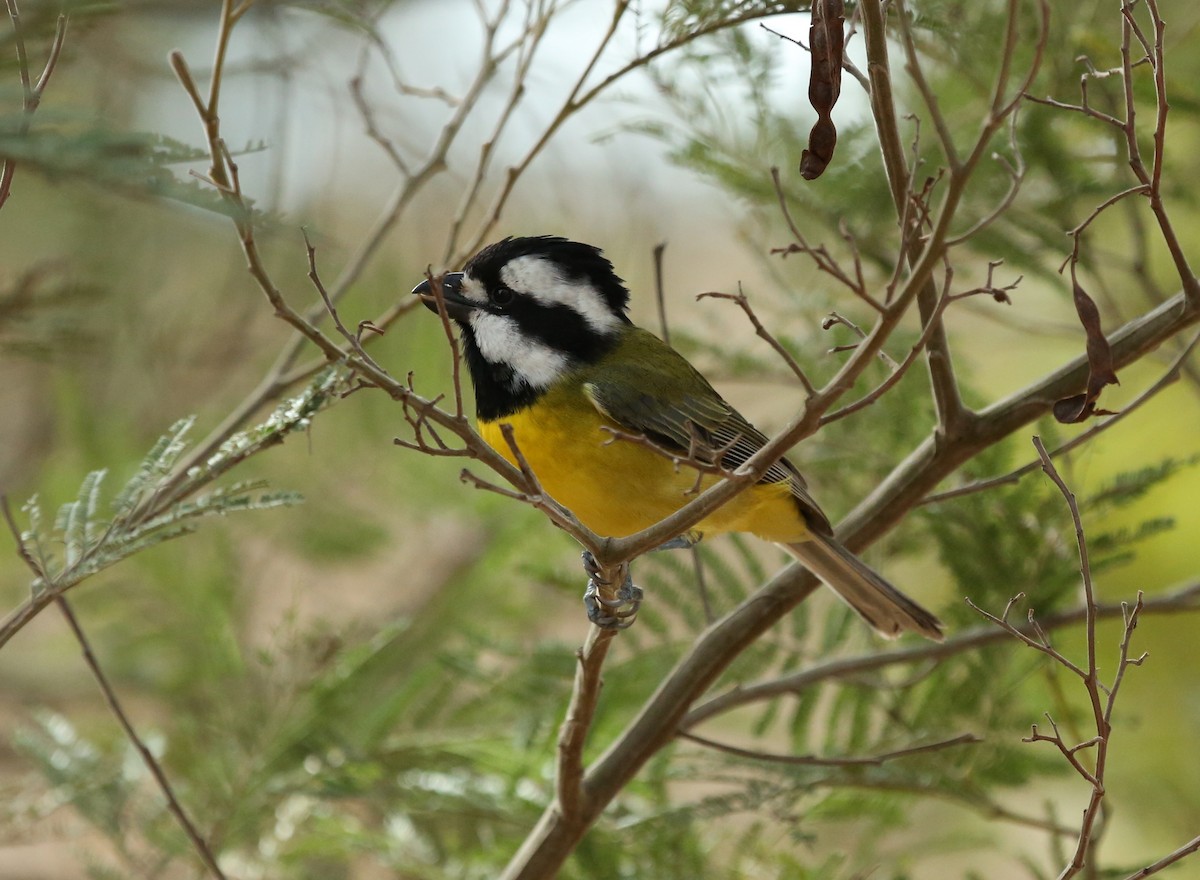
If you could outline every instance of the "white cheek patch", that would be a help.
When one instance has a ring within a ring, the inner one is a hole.
[[[478,311],[471,314],[470,323],[475,342],[484,358],[491,364],[505,364],[514,371],[514,382],[524,384],[536,389],[548,388],[572,366],[567,355],[523,334],[515,320],[507,316]]]
[[[518,293],[526,295],[544,305],[562,305],[570,308],[584,318],[592,329],[604,335],[614,332],[622,323],[599,292],[587,281],[575,281],[565,278],[554,264],[539,256],[525,255],[511,260],[501,268],[500,277],[503,283]]]

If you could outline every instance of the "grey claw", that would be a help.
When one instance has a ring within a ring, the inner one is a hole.
[[[627,570],[624,582],[617,591],[614,599],[605,599],[600,594],[600,587],[609,585],[598,577],[598,567],[592,554],[584,550],[583,556],[585,569],[589,570],[590,577],[583,599],[589,621],[604,629],[625,629],[633,624],[644,596],[643,591],[632,583],[631,577]]]

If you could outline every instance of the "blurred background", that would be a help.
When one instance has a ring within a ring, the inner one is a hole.
[[[560,234],[602,246],[632,290],[634,321],[659,331],[653,248],[665,242],[663,297],[672,340],[764,431],[783,426],[802,406],[803,391],[733,304],[694,296],[743,289],[766,324],[818,380],[834,375],[855,335],[844,325],[821,329],[831,309],[867,328],[872,314],[804,257],[771,254],[791,241],[770,178],[776,166],[796,225],[849,266],[852,232],[869,282],[883,288],[894,264],[896,225],[862,88],[847,76],[838,108],[839,153],[823,178],[805,184],[795,170],[814,116],[806,101],[808,16],[772,2],[612,5],[606,2],[256,2],[232,31],[219,112],[272,279],[295,308],[313,307],[302,228],[348,325],[386,313],[432,268],[454,269],[481,244],[509,234]],[[261,480],[305,503],[202,519],[197,532],[129,556],[70,592],[77,614],[124,705],[231,877],[494,877],[553,795],[554,744],[585,629],[577,548],[533,510],[461,483],[462,460],[421,456],[391,443],[409,431],[395,402],[365,390],[337,400],[282,444],[242,462],[226,480]],[[10,197],[0,214],[0,484],[24,529],[36,495],[52,546],[54,512],[98,469],[110,499],[178,419],[196,416],[188,440],[198,443],[257,389],[290,337],[249,275],[235,231],[208,183],[202,124],[166,58],[179,48],[206,94],[222,4],[214,2],[23,3],[20,28],[35,77],[63,12],[70,16],[62,53],[27,133],[12,22],[0,21],[0,155],[16,163]],[[728,713],[703,728],[715,738],[773,752],[865,756],[969,732],[984,742],[866,769],[764,766],[680,742],[652,762],[582,845],[563,877],[1055,877],[1089,792],[1050,745],[1019,742],[1048,710],[1076,740],[1089,738],[1083,688],[1034,652],[1004,643],[931,666],[903,667]],[[50,607],[0,648],[0,878],[203,877],[203,870],[105,703],[63,618]],[[1000,219],[953,251],[956,287],[980,286],[993,259],[999,284],[1022,278],[1007,306],[986,296],[955,303],[946,317],[967,403],[984,407],[1082,353],[1084,340],[1059,266],[1070,251],[1065,232],[1130,183],[1121,142],[1096,121],[1029,103],[1013,128],[1027,178]],[[1102,600],[1162,595],[1198,580],[1200,372],[1191,358],[1177,382],[1059,464],[1082,504]],[[998,612],[1020,590],[1041,614],[1078,605],[1078,560],[1067,508],[1038,473],[1011,484],[915,510],[870,558],[957,631],[981,624],[961,597]],[[1124,681],[1110,761],[1102,864],[1121,877],[1195,836],[1200,818],[1200,766],[1191,758],[1200,718],[1195,615],[1146,615],[1133,643],[1151,656]],[[589,758],[614,736],[700,631],[784,564],[776,549],[726,537],[698,552],[643,559],[636,574],[650,597],[641,619],[614,647]],[[807,441],[793,454],[831,516],[846,514],[933,428],[926,373],[915,367],[891,393]],[[1005,3],[910,2],[916,47],[955,138],[970,144],[989,96]],[[1083,279],[1111,330],[1180,288],[1145,205],[1128,200],[1100,217],[1084,241]],[[1200,254],[1192,179],[1200,106],[1194,44],[1200,8],[1163,1],[1171,103],[1164,192],[1186,254]],[[734,665],[716,690],[874,649],[866,630],[821,594]],[[1084,55],[1100,70],[1121,63],[1118,4],[1054,0],[1047,57],[1032,93],[1075,103]],[[449,350],[436,321],[421,309],[401,317],[370,348],[382,364],[429,396],[451,391]],[[1054,447],[1090,427],[1044,423],[981,455],[944,488],[1005,473],[1034,459],[1032,433]],[[1157,380],[1182,348],[1182,339],[1123,371],[1100,405],[1118,412]],[[955,226],[964,231],[1001,201],[1009,180],[1003,162],[984,163]],[[30,575],[8,537],[0,561],[4,613],[29,599]],[[928,177],[940,167],[928,118],[904,128]],[[926,113],[903,68],[899,41],[892,57],[901,112]],[[1112,676],[1121,627],[1101,626],[1102,674]],[[1094,104],[1116,114],[1122,98],[1116,79],[1093,84]],[[1137,81],[1149,151],[1154,90],[1148,74]],[[1025,9],[1018,65],[1034,54],[1033,9]],[[308,383],[307,377],[256,409],[251,426]],[[889,347],[900,361],[920,331],[910,322]],[[1084,642],[1070,629],[1055,644],[1077,658]],[[993,149],[1015,165],[1007,131]],[[850,398],[888,375],[880,364]],[[848,57],[865,68],[860,35]],[[1196,876],[1186,862],[1161,876]]]

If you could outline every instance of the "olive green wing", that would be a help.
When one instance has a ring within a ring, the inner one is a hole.
[[[588,376],[583,385],[584,393],[599,412],[630,433],[641,434],[670,453],[732,470],[743,464],[767,443],[768,438],[741,415],[680,355],[667,348],[678,361],[670,363],[669,377],[649,365],[605,363],[604,369]],[[759,480],[764,483],[787,482],[810,526],[821,533],[833,534],[828,520],[809,494],[803,475],[785,458],[779,458]]]

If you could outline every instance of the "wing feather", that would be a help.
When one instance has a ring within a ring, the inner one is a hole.
[[[768,438],[725,401],[699,373],[687,365],[694,374],[692,385],[698,391],[669,397],[661,393],[662,379],[650,368],[635,364],[610,364],[605,365],[602,375],[592,375],[584,385],[586,395],[598,411],[626,431],[642,434],[671,453],[686,457],[691,449],[699,461],[732,470],[743,464],[767,443]],[[809,494],[803,477],[787,458],[779,458],[759,480],[763,483],[788,483],[802,513],[811,528],[823,534],[833,534],[828,520]]]

